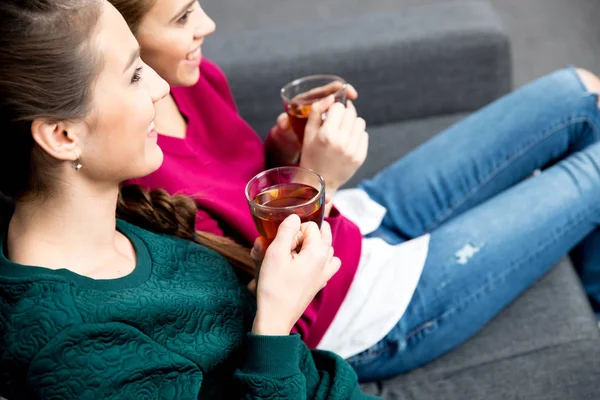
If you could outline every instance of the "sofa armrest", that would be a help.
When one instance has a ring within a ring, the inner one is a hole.
[[[361,93],[356,107],[370,125],[474,110],[504,94],[511,89],[511,64],[508,38],[494,9],[487,3],[476,2],[452,3],[408,8],[394,13],[363,16],[359,19],[322,23],[286,30],[257,30],[233,37],[214,35],[205,44],[205,54],[220,65],[227,75],[241,115],[263,136],[273,124],[276,117],[283,109],[279,95],[280,87],[295,78],[313,73],[334,73],[346,78]]]

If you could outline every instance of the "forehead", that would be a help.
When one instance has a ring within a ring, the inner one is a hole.
[[[190,0],[155,0],[153,6],[148,14],[155,18],[163,20],[168,21],[177,16],[177,14],[186,9],[186,7],[195,2]]]
[[[121,74],[124,70],[129,62],[132,54],[138,47],[138,43],[121,15],[108,1],[104,1],[103,8],[95,35],[95,42],[101,54],[104,61],[104,70]]]

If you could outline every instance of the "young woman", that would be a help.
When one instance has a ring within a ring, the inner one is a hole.
[[[195,205],[190,199],[169,196],[160,191],[148,193],[131,186],[119,193],[120,182],[150,173],[159,167],[163,159],[153,124],[156,103],[168,93],[168,85],[140,60],[138,44],[119,13],[106,0],[5,0],[0,3],[0,38],[3,53],[0,63],[0,122],[4,130],[0,140],[0,191],[14,199],[14,209],[2,219],[0,237],[0,395],[12,399],[205,399],[360,399],[369,397],[360,392],[354,371],[344,360],[327,352],[311,352],[290,329],[317,292],[339,268],[341,261],[332,254],[330,225],[301,224],[297,215],[285,219],[262,264],[255,300],[222,256],[189,240],[194,235]],[[162,234],[148,232],[115,216],[144,221]],[[182,238],[166,235],[165,231],[178,234]]]
[[[380,379],[416,368],[464,342],[552,266],[596,227],[596,197],[600,184],[595,168],[599,116],[596,96],[589,93],[600,89],[600,81],[592,73],[571,68],[557,71],[497,101],[449,129],[353,190],[336,192],[364,161],[368,142],[365,125],[350,102],[346,108],[327,99],[313,106],[302,147],[296,143],[285,115],[280,116],[264,145],[238,114],[225,77],[215,64],[201,58],[204,39],[214,31],[215,25],[195,0],[111,0],[129,24],[142,47],[142,58],[173,86],[171,93],[157,104],[156,126],[166,159],[159,170],[135,182],[150,188],[165,188],[168,192],[195,195],[198,206],[197,229],[232,238],[249,246],[257,236],[244,196],[244,184],[268,165],[297,162],[322,174],[335,206],[327,218],[333,230],[333,245],[343,267],[312,302],[294,328],[309,346],[334,351],[348,359],[362,380]],[[541,175],[526,180],[536,169],[546,168]],[[327,119],[321,124],[320,115],[327,109]],[[348,96],[357,98],[353,88]]]

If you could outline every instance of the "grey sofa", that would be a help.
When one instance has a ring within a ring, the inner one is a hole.
[[[266,133],[282,109],[278,91],[283,84],[294,78],[313,73],[336,73],[348,79],[361,93],[356,106],[368,122],[371,141],[368,161],[349,184],[354,185],[362,178],[370,176],[460,118],[511,90],[510,42],[501,22],[493,8],[484,1],[443,3],[407,9],[396,13],[364,15],[287,29],[255,27],[235,36],[216,33],[204,46],[206,56],[216,61],[227,74],[240,112],[261,135]],[[388,399],[449,400],[460,399],[481,400],[520,399],[535,400],[600,399],[600,332],[571,263],[566,259],[551,272],[519,298],[479,333],[460,347],[441,358],[415,371],[388,381],[365,384],[363,389]],[[229,6],[227,2],[213,2],[206,5],[210,14],[243,19],[244,15],[218,9]]]

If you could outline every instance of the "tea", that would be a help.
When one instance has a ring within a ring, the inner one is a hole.
[[[302,143],[304,136],[305,129],[307,122],[308,117],[310,113],[311,108],[311,104],[304,105],[300,105],[290,104],[287,110],[288,117],[293,130],[297,137],[299,142]]]
[[[292,214],[297,214],[303,222],[313,221],[320,226],[323,220],[324,214],[324,196],[317,198],[319,191],[313,187],[305,184],[297,183],[285,183],[272,186],[261,191],[253,200],[256,204],[272,208],[267,211],[263,208],[260,213],[252,212],[253,218],[260,235],[270,243],[276,235],[278,227],[285,218]]]
[[[308,118],[310,114],[312,104],[321,99],[333,94],[335,95],[335,100],[345,104],[346,97],[345,96],[345,82],[340,78],[330,76],[322,77],[317,76],[315,80],[311,82],[300,83],[296,86],[287,90],[284,88],[282,93],[284,100],[284,105],[290,121],[293,130],[297,136],[299,141],[302,142],[304,138],[304,133]],[[318,86],[310,86],[313,84]],[[291,94],[295,92],[299,94]]]

